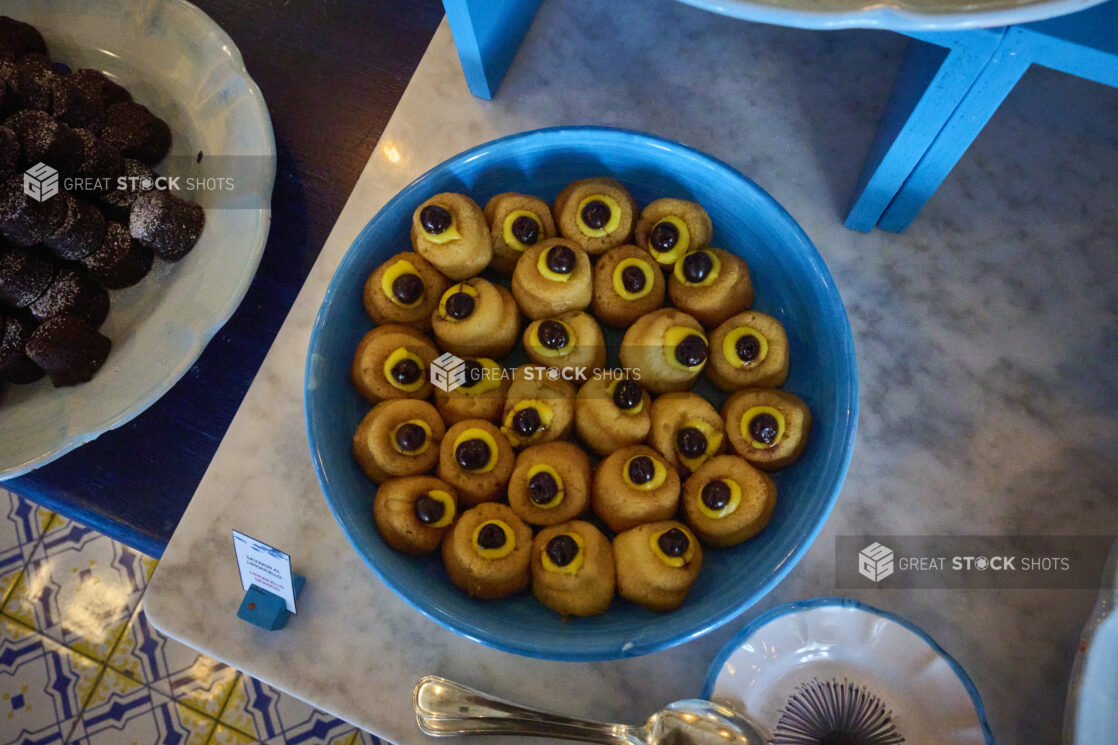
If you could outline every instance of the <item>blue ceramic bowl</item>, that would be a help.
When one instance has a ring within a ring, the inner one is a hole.
[[[684,642],[725,623],[757,601],[786,575],[814,540],[836,500],[850,460],[856,426],[858,386],[854,348],[845,311],[828,270],[812,243],[787,213],[758,186],[724,163],[677,143],[638,133],[604,128],[576,127],[529,131],[478,146],[439,165],[402,190],[368,223],[345,255],[327,291],[311,335],[306,372],[305,408],[309,440],[316,472],[327,501],[350,542],[378,576],[417,610],[457,633],[502,650],[535,657],[566,660],[598,660],[640,655]],[[617,597],[608,612],[594,618],[563,620],[526,593],[496,601],[474,600],[453,586],[437,555],[418,559],[398,553],[383,542],[370,516],[376,488],[351,456],[351,436],[369,407],[349,381],[349,367],[358,341],[372,326],[362,307],[362,286],[368,274],[395,252],[410,250],[409,231],[412,210],[429,196],[444,191],[469,193],[482,206],[494,194],[511,191],[533,194],[549,201],[571,180],[605,174],[625,184],[640,205],[669,196],[699,201],[713,218],[715,246],[739,253],[748,261],[756,291],[754,308],[777,317],[788,331],[792,368],[784,388],[801,396],[813,411],[814,425],[802,460],[776,475],[778,502],[768,527],[754,539],[730,549],[704,548],[704,567],[684,605],[674,612],[658,615]]]

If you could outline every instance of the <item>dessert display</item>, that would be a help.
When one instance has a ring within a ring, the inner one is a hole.
[[[591,523],[579,519],[545,528],[538,533],[533,541],[531,559],[532,591],[536,598],[547,607],[565,616],[588,616],[606,612],[615,593],[616,573],[611,543],[607,537]]]
[[[525,251],[540,242],[555,237],[557,231],[548,204],[535,196],[509,192],[496,195],[485,204],[484,213],[488,221],[492,245],[492,259],[489,267],[502,274],[510,274]]]
[[[591,262],[587,253],[567,239],[544,240],[537,245],[524,251],[513,271],[511,285],[513,294],[521,310],[528,318],[539,319],[560,314],[571,310],[582,310],[590,306],[593,289]]]
[[[98,331],[110,312],[110,292],[137,284],[151,271],[155,256],[168,263],[180,260],[194,248],[205,226],[203,207],[157,188],[153,169],[170,151],[172,135],[169,125],[98,70],[73,70],[49,57],[43,37],[31,25],[0,15],[0,183],[0,317],[4,317],[4,357],[0,362],[0,380],[24,385],[47,375],[55,387],[87,382],[106,361],[112,342]],[[118,176],[137,178],[120,182]]]
[[[661,198],[652,202],[643,209],[635,227],[635,244],[648,251],[663,268],[669,269],[688,252],[704,249],[709,245],[713,231],[711,219],[702,206],[694,202],[671,198]]]
[[[666,291],[665,281],[654,260],[648,252],[634,245],[624,245],[610,250],[600,257],[595,267],[592,306],[593,315],[604,324],[620,327],[627,327],[639,318],[663,305]]]
[[[374,404],[353,433],[353,458],[379,487],[373,506],[374,519],[387,544],[405,553],[429,553],[438,548],[451,582],[477,599],[501,598],[530,587],[539,602],[567,618],[605,613],[616,595],[657,613],[682,605],[702,566],[702,542],[714,550],[747,541],[765,528],[776,505],[777,483],[765,471],[787,466],[804,450],[811,416],[801,399],[777,389],[789,375],[789,344],[779,320],[749,309],[754,294],[746,262],[734,253],[711,247],[712,225],[701,205],[681,199],[657,199],[640,212],[622,184],[604,177],[575,181],[560,192],[552,210],[537,196],[510,192],[493,196],[482,212],[467,194],[438,193],[414,209],[411,235],[415,252],[396,253],[374,268],[364,281],[362,301],[375,326],[357,344],[350,377],[360,393]],[[32,289],[54,276],[23,256],[12,256],[0,273],[19,274]],[[613,369],[601,323],[624,330]],[[729,394],[720,412],[706,394],[711,383]]]

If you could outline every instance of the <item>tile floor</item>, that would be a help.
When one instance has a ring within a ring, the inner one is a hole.
[[[379,740],[349,724],[160,634],[149,624],[143,606],[143,594],[157,561],[98,533],[0,489],[0,745],[205,745],[209,744],[248,745],[374,745]]]

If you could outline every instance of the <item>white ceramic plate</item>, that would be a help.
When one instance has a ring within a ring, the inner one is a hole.
[[[679,0],[688,4],[725,15],[751,21],[811,29],[874,28],[901,31],[939,30],[957,30],[1018,24],[1041,20],[1085,9],[1104,0]]]
[[[1071,675],[1065,718],[1064,745],[1093,745],[1114,740],[1118,731],[1118,612],[1114,611],[1118,603],[1118,541],[1113,547],[1102,577],[1100,594],[1092,614],[1084,629]]]
[[[102,330],[114,344],[105,366],[86,384],[55,390],[46,378],[28,386],[9,386],[0,402],[0,478],[11,478],[39,466],[132,419],[162,396],[187,371],[242,300],[258,267],[270,224],[270,198],[275,172],[275,144],[270,120],[262,95],[247,73],[233,41],[205,14],[184,0],[5,0],[0,12],[35,25],[45,37],[52,57],[72,67],[97,68],[128,88],[136,100],[167,121],[174,135],[171,155],[155,169],[161,174],[224,177],[236,165],[238,193],[253,196],[237,209],[207,208],[205,229],[193,252],[175,265],[157,260],[151,273],[138,286],[111,293],[111,312]],[[199,153],[205,157],[199,162],[187,157]]]
[[[745,714],[771,732],[777,726],[782,710],[799,686],[814,681],[849,681],[878,697],[891,713],[898,733],[903,736],[905,745],[993,745],[993,737],[986,723],[980,696],[966,672],[925,633],[905,619],[847,598],[820,598],[776,607],[751,622],[724,647],[708,671],[702,696],[720,701]]]

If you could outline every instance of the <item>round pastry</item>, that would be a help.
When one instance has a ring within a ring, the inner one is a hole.
[[[556,198],[553,211],[560,234],[577,243],[589,254],[596,255],[627,242],[632,234],[636,214],[636,204],[629,192],[614,179],[601,177],[578,180],[565,187]]]
[[[515,448],[568,438],[574,419],[575,386],[560,377],[557,370],[528,365],[513,370],[513,378],[506,395],[501,418],[501,430]]]
[[[739,389],[727,399],[722,409],[727,434],[730,444],[736,452],[758,468],[773,470],[785,467],[799,458],[806,444],[811,426],[811,415],[807,404],[797,396],[777,389],[754,389]]]
[[[489,264],[492,254],[488,223],[482,209],[467,195],[454,193],[440,193],[425,201],[413,212],[411,238],[414,250],[452,280],[462,280],[478,274]]]
[[[482,420],[465,420],[455,424],[446,431],[440,446],[437,471],[437,475],[457,489],[460,502],[466,505],[473,505],[497,499],[503,495],[514,466],[515,455],[506,437],[490,422]]]
[[[589,522],[575,520],[542,529],[534,539],[531,554],[532,591],[536,598],[547,607],[564,615],[589,616],[605,612],[615,593],[616,573],[611,543],[604,534]]]
[[[661,307],[664,301],[666,283],[654,260],[645,250],[633,245],[624,245],[607,251],[595,265],[592,309],[595,316],[600,322],[613,326],[627,327],[640,317]]]
[[[402,252],[393,256],[379,266],[370,274],[365,283],[363,293],[364,306],[369,317],[378,325],[393,323],[410,326],[422,330],[430,330],[432,317],[444,292],[449,288],[451,282],[430,263],[414,252]]]
[[[604,337],[600,328],[594,318],[585,312],[576,310],[560,314],[554,317],[534,321],[524,330],[523,343],[527,357],[538,365],[557,369],[568,379],[584,380],[596,372],[604,369],[606,362],[606,350]]]
[[[716,327],[730,317],[749,308],[754,301],[754,293],[747,264],[740,256],[717,248],[708,248],[688,253],[676,262],[668,281],[668,292],[674,306],[690,314],[708,328]]]
[[[546,526],[566,522],[583,514],[588,507],[591,476],[591,467],[588,455],[577,445],[567,442],[547,442],[525,448],[517,457],[515,466],[508,485],[509,506],[528,524]]]
[[[777,491],[773,479],[738,456],[720,455],[712,458],[698,468],[683,486],[683,509],[688,523],[701,540],[715,546],[733,546],[761,532],[769,520],[775,506]]]
[[[726,437],[724,424],[720,415],[704,397],[690,392],[677,392],[662,395],[653,401],[650,412],[651,422],[649,444],[685,475],[692,472],[710,458],[724,451]]]
[[[416,555],[430,553],[436,549],[457,515],[457,496],[453,487],[434,477],[422,475],[389,479],[378,487],[373,506],[374,520],[384,540],[393,548],[404,553]]]
[[[776,318],[756,311],[747,311],[728,318],[711,334],[711,352],[706,371],[708,377],[722,390],[731,391],[745,387],[778,387],[786,381],[789,367],[789,349],[787,335],[782,325]]]
[[[535,196],[510,192],[496,195],[489,200],[483,210],[488,222],[493,252],[490,267],[503,274],[510,274],[525,250],[556,235],[556,228],[548,204]]]
[[[628,370],[639,372],[641,385],[655,394],[688,390],[701,373],[708,357],[707,340],[699,322],[687,314],[672,308],[665,308],[645,315],[632,324],[623,337],[619,353],[622,366]]]
[[[593,274],[589,257],[583,250],[566,239],[558,238],[543,241],[525,251],[517,263],[512,275],[511,288],[520,308],[526,316],[532,319],[539,319],[573,310],[582,310],[590,305],[593,289]]]
[[[366,398],[374,402],[384,399],[397,398],[425,399],[430,395],[432,387],[429,381],[427,370],[431,362],[439,356],[439,350],[427,336],[407,326],[391,324],[377,327],[367,333],[359,343],[351,367],[351,378],[360,393]]]
[[[620,595],[651,610],[660,612],[673,610],[681,605],[698,575],[702,564],[702,549],[687,525],[671,520],[640,525],[621,533],[613,539],[613,549],[617,571],[617,590]]]
[[[435,407],[425,401],[406,399],[389,399],[378,404],[369,411],[358,426],[353,439],[353,452],[358,462],[371,479],[380,483],[390,478],[427,473],[434,469],[439,457],[439,450],[446,428]]]
[[[672,518],[677,513],[681,484],[679,475],[674,467],[652,448],[638,444],[619,449],[601,461],[595,470],[591,488],[591,505],[594,512],[615,532],[625,531],[639,524]]]
[[[533,532],[507,505],[496,503],[485,503],[467,510],[461,514],[442,543],[442,555],[446,569],[455,585],[472,596],[483,599],[492,599],[506,596],[526,588],[530,581],[530,561]]]
[[[635,242],[650,253],[665,269],[672,267],[678,259],[688,252],[702,249],[709,245],[712,234],[712,224],[709,216],[699,204],[679,199],[663,198],[652,202],[643,209],[635,227]]]
[[[500,421],[506,396],[511,382],[511,374],[495,361],[488,358],[471,358],[463,361],[458,384],[445,391],[442,387],[435,387],[435,404],[444,421],[450,426],[466,419],[482,419],[494,422]]]
[[[579,390],[575,402],[575,424],[577,433],[583,442],[600,455],[607,455],[625,446],[643,442],[648,434],[651,422],[650,415],[651,401],[647,392],[633,379],[603,375],[591,377]]]
[[[520,313],[511,293],[504,286],[495,285],[479,277],[452,285],[443,293],[431,317],[433,332],[444,350],[460,357],[486,357],[498,359],[507,355],[515,346],[520,329]]]

